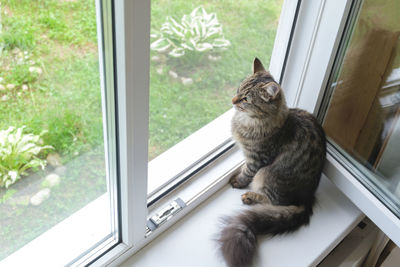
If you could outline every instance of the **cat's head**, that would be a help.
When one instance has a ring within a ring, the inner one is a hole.
[[[237,90],[237,95],[231,100],[237,110],[248,113],[250,116],[263,118],[263,117],[276,115],[278,113],[283,109],[287,109],[284,96],[280,85],[276,82],[272,76],[264,67],[259,59],[255,58],[253,65],[253,74],[247,78],[242,82]]]

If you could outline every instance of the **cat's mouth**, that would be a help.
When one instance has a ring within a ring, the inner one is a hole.
[[[235,106],[238,110],[243,111],[245,111],[244,108],[241,107],[240,104],[235,104]]]

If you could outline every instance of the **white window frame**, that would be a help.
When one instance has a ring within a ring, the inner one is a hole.
[[[307,110],[317,115],[335,58],[350,12],[351,5],[360,5],[360,1],[342,0],[323,0],[319,1],[303,1],[297,24],[305,27],[296,27],[293,44],[288,61],[286,72],[292,74],[284,76],[283,87],[288,90],[287,97],[289,105]],[[356,178],[338,160],[331,146],[328,146],[328,155],[324,170],[324,174],[367,216],[393,241],[400,247],[400,219],[390,210]],[[310,17],[302,14],[314,14],[314,23],[310,23]],[[309,12],[308,9],[318,9],[318,12]],[[347,168],[356,169],[350,163]],[[307,26],[307,22],[312,24]]]
[[[146,223],[149,211],[147,207],[148,186],[147,181],[148,175],[148,144],[149,88],[150,42],[149,38],[150,26],[150,0],[137,1],[123,0],[115,0],[114,5],[116,74],[115,78],[117,82],[118,114],[119,166],[110,166],[111,170],[118,167],[119,175],[119,243],[90,264],[96,266],[116,266],[132,255],[220,188],[226,184],[230,174],[238,169],[243,161],[243,156],[237,148],[232,149],[208,168],[197,175],[195,183],[201,184],[201,192],[195,192],[188,186],[184,194],[190,199],[188,207],[146,239]],[[270,70],[277,80],[281,77],[281,84],[285,91],[288,105],[292,107],[299,107],[316,114],[320,104],[353,0],[314,0],[300,1],[300,9],[297,10],[298,1],[285,0],[283,7],[271,61]],[[329,153],[323,173],[384,232],[396,243],[400,246],[400,220],[372,194]],[[205,143],[198,140],[204,135],[201,131],[210,131],[214,128],[225,133],[219,137],[218,142],[230,139],[229,122],[233,111],[229,111],[194,135],[182,141],[188,143]],[[175,147],[164,155],[167,159],[177,157],[180,151]],[[297,11],[297,20],[292,39],[288,38],[288,32],[292,30],[293,20]],[[288,45],[290,45],[290,52],[284,60]],[[80,261],[74,265],[84,265],[88,263]],[[155,185],[148,193],[160,186]],[[285,65],[283,78],[281,71]],[[168,182],[167,178],[163,183]]]
[[[230,173],[237,170],[244,160],[243,156],[237,148],[232,149],[208,168],[192,178],[197,186],[187,187],[181,195],[186,196],[187,204],[184,210],[150,236],[145,238],[146,223],[148,216],[146,203],[147,199],[147,193],[151,194],[161,186],[169,182],[171,174],[183,172],[188,162],[196,162],[202,156],[222,142],[230,141],[230,121],[233,111],[232,109],[164,153],[149,164],[151,168],[148,173],[147,146],[149,103],[149,66],[150,58],[149,53],[150,1],[129,1],[115,1],[115,31],[118,96],[119,129],[120,153],[121,204],[120,211],[122,219],[121,230],[122,234],[120,244],[98,259],[94,264],[116,266],[132,255],[215,192],[226,184]],[[290,43],[290,35],[299,1],[285,0],[283,6],[271,60],[271,72],[278,80],[282,73],[286,52]],[[173,165],[173,173],[165,167],[165,159],[173,160],[179,162],[180,155],[188,155],[184,152],[189,145],[192,150],[196,146],[200,151],[189,159],[181,158],[186,164]],[[147,177],[160,175],[164,178],[156,185],[150,185],[147,192]],[[202,189],[193,190],[194,187]],[[210,140],[211,135],[215,137]]]
[[[303,108],[316,115],[318,111],[340,41],[352,4],[352,0],[318,0],[302,1],[297,16],[296,26],[291,41],[288,37],[287,31],[292,29],[293,20],[287,20],[283,18],[294,18],[297,2],[285,0],[271,62],[270,70],[276,78],[282,76],[281,71],[286,64],[281,82],[286,94],[287,101],[289,106]],[[400,245],[399,239],[396,235],[400,229],[399,220],[355,178],[329,154],[324,172],[327,177],[343,192],[395,242]],[[226,154],[226,159],[212,166],[208,172],[218,173],[218,169],[223,169],[218,176],[212,177],[220,177],[204,189],[200,196],[194,198],[192,207],[187,209],[161,228],[158,232],[146,239],[134,239],[135,231],[129,231],[132,242],[125,242],[123,236],[121,244],[97,261],[96,264],[116,266],[132,255],[187,213],[191,209],[199,204],[210,195],[226,184],[230,174],[238,169],[243,161],[243,157],[240,152],[235,149]],[[134,50],[142,49],[140,53],[136,54],[136,62],[132,57],[130,61],[142,66],[140,77],[129,80],[130,77],[118,77],[127,81],[126,83],[141,81],[143,88],[148,88],[148,80],[139,80],[148,75],[149,56],[148,39],[140,35],[143,31],[143,24],[149,23],[150,6],[148,0],[140,3],[120,3],[126,13],[117,15],[119,23],[117,28],[126,30],[120,35],[133,35],[124,40],[130,40],[130,44],[125,41],[125,50],[120,50],[116,56],[127,58],[130,54],[129,47]],[[131,198],[122,198],[125,208],[121,210],[122,214],[131,210],[122,228],[133,225],[128,223],[133,221],[137,234],[143,237],[144,222],[147,217],[147,211],[144,207],[146,186],[143,178],[136,190],[137,196],[132,189],[125,191]],[[137,140],[147,132],[147,120],[137,118],[136,122],[131,119],[124,121],[128,130],[141,123],[141,134],[136,134]],[[137,92],[141,97],[137,107],[129,111],[133,113],[146,111],[148,116],[148,90],[143,99],[143,93]],[[223,125],[219,130],[227,132],[231,114],[229,112],[217,119],[219,125]],[[130,176],[126,173],[126,183],[122,187],[135,182],[127,180],[147,176],[143,170]],[[143,148],[137,155],[144,167],[147,163],[147,147]],[[125,165],[134,160],[134,156],[126,152]],[[138,70],[139,66],[127,66],[125,73],[131,73],[133,69]],[[291,45],[290,52],[285,61],[283,56],[289,43]],[[142,24],[135,34],[133,18],[136,14],[136,25]],[[134,103],[134,91],[129,102],[126,97],[126,103]],[[136,202],[136,214],[134,210],[130,201]],[[140,44],[133,40],[142,37]],[[135,84],[133,91],[141,89]],[[173,154],[170,150],[168,158],[173,158]],[[202,130],[207,131],[212,129],[214,125],[207,130],[207,126]],[[124,14],[129,14],[130,18],[124,18]],[[140,12],[133,12],[136,7]],[[120,8],[116,5],[117,13]],[[187,139],[182,142],[190,143]],[[126,29],[131,30],[127,34]]]
[[[281,77],[283,66],[286,65],[281,83],[285,91],[287,100],[289,106],[303,108],[316,115],[328,80],[353,1],[349,0],[312,0],[308,1],[302,1],[297,16],[297,21],[291,41],[288,32],[292,30],[292,21],[287,20],[279,25],[270,67],[272,73],[276,78]],[[385,232],[395,243],[400,244],[398,233],[400,229],[399,219],[395,216],[355,178],[349,173],[329,153],[324,173],[338,188]],[[203,190],[203,194],[192,202],[197,202],[190,208],[193,208],[227,182],[230,173],[238,169],[244,157],[235,149],[228,153],[226,160],[211,167],[211,172],[222,168],[225,164],[225,169],[220,175],[220,179],[216,180]],[[152,240],[190,210],[184,211],[147,240],[140,240],[122,254],[116,254],[102,263],[117,265],[136,252],[144,245]],[[297,1],[285,0],[281,16],[294,17],[297,5]],[[145,66],[148,67],[149,61],[148,39],[142,43],[143,52],[138,54],[146,61]],[[136,15],[142,16],[141,20],[148,22],[146,15],[150,16],[149,4],[141,4],[147,6]],[[291,42],[291,47],[285,63],[283,56],[286,51],[286,46]],[[225,118],[220,120],[221,124],[229,125],[230,117],[225,114]],[[143,215],[139,218],[143,222],[146,216],[146,211],[141,210]],[[135,14],[133,9],[126,14]],[[141,77],[146,77],[147,73],[143,72]],[[138,202],[143,206],[143,198]],[[142,152],[147,157],[147,150]],[[136,123],[131,120],[125,123]],[[125,27],[132,29],[133,25]],[[144,164],[147,159],[141,159]],[[148,124],[141,124],[144,128]],[[136,8],[132,4],[130,8]],[[140,197],[144,195],[142,190]],[[142,185],[141,190],[146,187]],[[148,107],[144,110],[148,111]]]

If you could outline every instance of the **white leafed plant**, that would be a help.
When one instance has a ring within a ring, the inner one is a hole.
[[[190,15],[184,15],[180,22],[169,16],[166,17],[166,22],[162,24],[160,31],[156,34],[152,34],[152,37],[157,39],[151,43],[151,49],[160,52],[168,52],[169,55],[173,57],[180,57],[184,55],[186,50],[198,52],[203,52],[215,49],[224,49],[231,45],[230,41],[224,38],[221,24],[219,22],[215,13],[208,14],[202,6],[199,6],[192,11]]]
[[[39,158],[37,156],[43,149],[51,149],[53,146],[42,146],[39,144],[41,135],[25,134],[23,132],[24,127],[18,128],[10,127],[6,130],[0,130],[0,187],[3,187],[7,188],[14,183],[24,175],[27,169],[39,167],[44,168],[46,164],[46,161]]]

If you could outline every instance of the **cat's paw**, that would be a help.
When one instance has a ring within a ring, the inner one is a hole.
[[[243,203],[243,204],[250,205],[255,203],[252,194],[253,196],[252,192],[246,192],[245,194],[241,195],[241,199]]]
[[[247,184],[244,184],[240,183],[240,178],[239,180],[240,174],[237,174],[235,175],[230,178],[229,182],[233,188],[243,188],[247,186]]]

